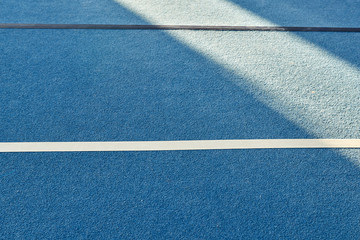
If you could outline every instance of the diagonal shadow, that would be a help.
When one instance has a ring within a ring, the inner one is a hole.
[[[302,26],[339,27],[359,27],[360,11],[360,2],[356,0],[350,0],[346,1],[336,0],[330,2],[326,2],[321,0],[317,0],[305,3],[300,1],[288,0],[265,1],[263,0],[228,0],[243,8],[276,24],[282,26]],[[313,43],[331,53],[339,57],[360,68],[359,50],[360,40],[358,33],[314,33],[294,32],[293,34]]]
[[[257,96],[268,106],[280,112],[289,119],[321,138],[357,138],[359,131],[357,117],[359,97],[357,93],[358,87],[356,80],[360,77],[360,71],[348,62],[338,58],[321,48],[290,33],[275,33],[253,32],[249,33],[229,32],[170,31],[169,34],[201,54],[230,70],[236,72],[241,76],[246,76],[247,84],[238,83],[240,87],[252,85],[255,89],[252,93]],[[272,23],[229,2],[221,0],[214,1],[212,6],[208,7],[204,3],[196,9],[204,9],[204,13],[194,10],[201,17],[197,18],[195,13],[188,14],[186,10],[186,4],[177,2],[174,5],[179,7],[179,14],[173,6],[164,5],[159,1],[153,4],[149,2],[136,2],[124,0],[116,0],[122,5],[151,21],[154,24],[191,22],[193,21],[205,23],[209,22],[216,22],[220,24],[226,22],[237,24],[246,23],[272,25]],[[316,33],[322,40],[330,36],[326,33]],[[344,34],[337,36],[337,40],[347,39]],[[224,12],[227,17],[234,13],[234,21],[224,16]],[[219,14],[212,10],[219,6]],[[173,19],[171,18],[169,13],[173,13]],[[210,12],[213,20],[209,17]],[[236,78],[232,79],[236,82]]]
[[[360,172],[346,158],[331,150],[255,150],[249,151],[194,151],[135,153],[68,153],[0,154],[0,167],[5,174],[0,179],[1,238],[13,238],[17,236],[59,238],[182,238],[190,236],[197,238],[353,238],[359,235],[358,218],[360,210],[359,179]],[[234,85],[234,80],[247,84],[246,78],[234,74],[175,40],[164,32],[155,31],[0,30],[1,63],[0,74],[0,141],[87,141],[264,138],[313,138],[313,136],[258,100],[252,94]]]

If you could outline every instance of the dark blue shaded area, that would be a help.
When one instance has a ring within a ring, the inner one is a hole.
[[[312,138],[303,130],[257,100],[247,90],[248,84],[246,79],[231,73],[171,38],[166,33],[159,31],[120,31],[48,30],[3,30],[1,34],[0,47],[3,53],[0,57],[2,80],[0,90],[0,128],[1,132],[0,141],[82,141],[163,140],[277,138]]]
[[[202,151],[103,153],[34,153],[0,154],[0,211],[1,225],[0,238],[5,239],[179,239],[185,238],[200,239],[356,239],[360,232],[359,222],[360,204],[360,172],[348,161],[330,150],[281,150],[246,150]]]
[[[286,0],[267,1],[261,0],[230,0],[234,3],[247,10],[280,26],[321,27],[360,27],[360,0],[335,0],[329,1],[319,0],[303,2],[304,1]],[[300,37],[347,61],[360,68],[360,58],[358,57],[360,53],[360,39],[356,33],[333,33],[330,35],[323,35],[320,33],[291,32],[296,36]]]
[[[44,0],[22,1],[6,0],[1,1],[0,14],[0,23],[52,23],[56,24],[65,23],[69,24],[73,23],[94,24],[145,24],[145,22],[120,6],[119,4],[112,0],[56,0],[52,1]]]

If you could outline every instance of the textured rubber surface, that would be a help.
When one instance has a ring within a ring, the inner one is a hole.
[[[146,24],[149,20],[143,20],[148,12],[152,12],[160,25],[218,25],[225,26],[229,25],[248,26],[278,26],[351,27],[359,27],[360,11],[360,0],[334,0],[330,1],[320,0],[307,1],[285,0],[268,1],[260,0],[203,0],[199,1],[189,0],[86,0],[61,0],[53,1],[35,0],[31,1],[23,0],[2,0],[0,11],[0,23],[25,23],[90,24]],[[135,7],[139,10],[131,12],[134,8],[130,7]]]
[[[0,237],[6,239],[111,239],[115,238],[128,239],[175,239],[190,238],[207,239],[211,238],[222,239],[286,239],[355,239],[360,233],[358,222],[360,210],[360,171],[346,159],[331,150],[282,150],[206,151],[195,151],[131,153],[54,153],[0,154],[0,184],[1,188],[0,209],[1,228]]]
[[[317,47],[285,33],[243,32],[154,31],[136,30],[131,31],[79,30],[4,30],[0,34],[1,60],[1,106],[0,113],[1,142],[70,141],[125,141],[178,140],[323,138],[359,138],[360,99],[358,82],[360,74],[354,64],[359,64],[358,33],[302,33],[306,36],[316,34],[318,41],[322,40],[350,59],[352,64],[328,54]],[[177,41],[174,37],[184,41],[187,45]]]
[[[317,138],[360,138],[360,85],[360,33],[308,32],[247,32],[134,30],[120,31],[62,29],[0,29],[0,141],[30,142],[53,141],[120,141],[183,140]],[[358,149],[278,149],[254,150],[231,150],[140,152],[14,153],[0,153],[0,239],[356,239],[360,234],[359,220],[360,212],[360,153]],[[359,1],[266,1],[216,1],[97,0],[17,1],[1,1],[0,23],[59,24],[125,24],[148,25],[170,24],[193,25],[358,27]]]

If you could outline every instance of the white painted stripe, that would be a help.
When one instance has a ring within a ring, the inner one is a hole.
[[[163,151],[186,150],[209,150],[232,149],[275,149],[298,148],[360,148],[360,139],[253,139],[249,140],[200,140],[178,141],[131,141],[109,142],[4,142],[0,143],[0,152],[77,152],[108,151]]]

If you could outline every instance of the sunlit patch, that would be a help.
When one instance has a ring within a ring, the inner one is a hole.
[[[360,138],[359,120],[360,116],[360,72],[357,67],[315,45],[291,33],[285,33],[273,32],[269,33],[257,32],[215,32],[193,31],[167,31],[170,35],[189,47],[214,61],[228,70],[237,74],[239,78],[234,80],[239,86],[250,92],[258,99],[297,125],[305,129],[318,138]],[[178,1],[165,4],[161,1],[151,1],[115,0],[120,4],[153,24],[191,24],[246,25],[258,25],[273,26],[276,25],[246,10],[235,4],[222,0],[193,1],[189,6],[187,1]],[[202,12],[194,14],[189,10],[193,4]]]
[[[196,23],[198,25],[232,25],[271,26],[276,26],[276,25],[248,11],[238,7],[236,4],[227,1],[219,0],[205,0],[183,1],[173,1],[151,0],[132,1],[130,0],[114,0],[140,16],[153,23],[160,24],[179,24],[183,25]]]

